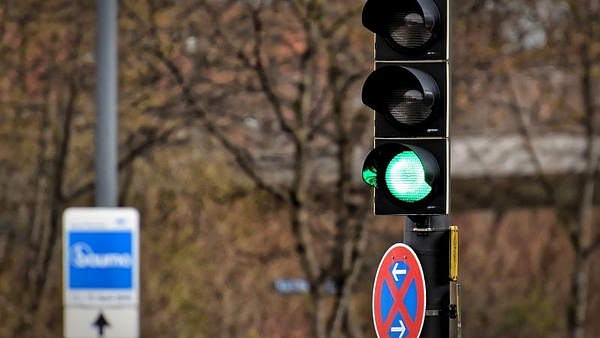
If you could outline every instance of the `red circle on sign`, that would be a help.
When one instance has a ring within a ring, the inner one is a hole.
[[[426,291],[423,270],[420,262],[415,252],[407,245],[403,243],[398,243],[389,248],[381,260],[376,274],[373,291],[373,300],[372,304],[374,325],[376,333],[379,338],[418,338],[421,332],[425,317]]]

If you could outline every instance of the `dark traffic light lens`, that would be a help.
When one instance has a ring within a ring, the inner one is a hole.
[[[423,56],[427,59],[431,59],[443,57],[444,43],[444,21],[437,4],[444,5],[444,1],[426,0],[367,0],[363,9],[362,22],[365,27],[377,34],[393,51],[383,48],[376,50],[376,54],[388,60],[393,60],[394,56],[388,53],[399,53],[404,57],[411,55],[418,59]]]
[[[431,103],[427,103],[422,92],[411,88],[397,88],[392,91],[388,104],[388,109],[393,119],[404,125],[410,126],[419,125],[428,118],[433,112],[431,108]]]
[[[426,20],[423,14],[415,12],[402,12],[393,14],[388,27],[390,37],[399,47],[407,49],[419,49],[425,46],[430,41],[433,36],[432,31],[434,23]]]
[[[439,88],[434,78],[428,73],[413,67],[394,65],[386,65],[375,70],[366,80],[362,92],[362,99],[365,104],[384,116],[396,128],[407,130],[429,127],[431,122],[444,113],[439,109],[443,106]]]

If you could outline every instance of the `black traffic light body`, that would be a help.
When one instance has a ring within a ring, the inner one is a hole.
[[[449,53],[449,0],[367,0],[363,10],[363,25],[375,33],[375,70],[369,75],[364,84],[362,94],[363,103],[375,111],[375,131],[374,149],[367,158],[363,166],[363,177],[367,183],[375,187],[374,210],[376,215],[445,215],[449,213],[449,134],[450,80]]]

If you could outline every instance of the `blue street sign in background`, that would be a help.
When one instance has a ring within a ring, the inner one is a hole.
[[[64,338],[122,337],[133,338],[139,337],[139,283],[139,252],[140,214],[135,208],[94,208],[76,207],[66,209],[63,215],[62,252],[63,250],[63,298],[64,312],[63,316]]]
[[[139,302],[139,212],[132,208],[68,208],[63,215],[63,301],[66,306],[137,306]]]
[[[134,256],[132,238],[132,233],[120,231],[112,232],[73,231],[68,233],[69,257],[69,273],[68,288],[73,289],[133,289],[133,280]]]

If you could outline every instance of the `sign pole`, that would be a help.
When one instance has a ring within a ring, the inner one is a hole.
[[[449,311],[450,299],[450,228],[448,215],[440,215],[438,216],[409,216],[405,217],[404,236],[404,242],[413,249],[421,262],[426,283],[427,300],[426,304],[425,319],[420,338],[449,338],[450,315]]]
[[[95,202],[96,206],[105,207],[116,207],[118,194],[117,187],[118,175],[117,152],[117,92],[118,88],[117,77],[117,0],[97,0],[97,13],[98,37],[96,54],[97,58],[97,82],[96,86],[97,116],[95,146],[96,144],[96,171]]]

